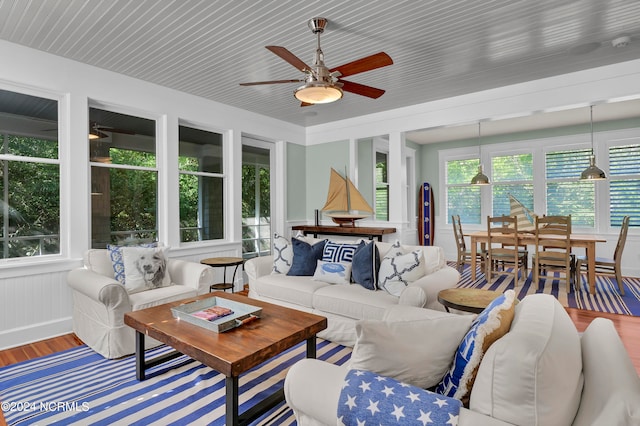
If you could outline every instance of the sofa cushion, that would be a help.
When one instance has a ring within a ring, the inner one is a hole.
[[[602,318],[595,318],[582,335],[581,341],[584,381],[584,386],[579,408],[573,426],[605,425],[640,425],[640,379],[617,333],[611,320]]]
[[[158,246],[157,242],[152,242],[150,243],[142,243],[138,245],[134,245],[124,246],[107,244],[107,251],[112,264],[113,272],[113,277],[122,284],[124,285],[126,276],[124,262],[123,254],[121,249],[124,247],[135,247],[154,248]]]
[[[83,259],[84,267],[99,274],[110,278],[114,278],[114,268],[108,252],[106,249],[89,249],[84,253]]]
[[[191,287],[183,285],[172,285],[172,286],[155,289],[132,294],[129,297],[132,307],[134,311],[156,306],[175,301],[197,296],[197,290]]]
[[[377,290],[378,274],[380,266],[380,257],[376,243],[372,241],[359,246],[354,253],[352,261],[352,280],[365,288],[371,290]]]
[[[571,319],[555,297],[545,294],[528,295],[516,306],[515,314],[510,331],[489,348],[480,365],[470,399],[470,409],[516,425],[568,425],[572,423],[577,411],[582,389],[582,364],[580,338]]]
[[[457,351],[452,365],[436,389],[436,392],[461,400],[468,407],[468,401],[478,368],[487,349],[498,339],[508,333],[514,314],[514,308],[516,300],[514,290],[508,290],[490,303],[474,320],[470,329],[460,344]]]
[[[293,249],[290,241],[277,233],[274,233],[273,244],[273,262],[272,273],[277,274],[287,274],[292,265],[293,257]]]
[[[470,328],[473,317],[469,315],[449,315],[435,318],[404,321],[377,321],[373,320],[357,321],[356,326],[357,340],[352,353],[350,368],[376,372],[424,389],[430,388],[438,384],[450,366],[459,343]]]
[[[313,276],[315,272],[318,260],[321,260],[326,240],[323,240],[312,245],[300,239],[294,238],[292,239],[293,257],[292,265],[287,274],[291,276]]]
[[[374,291],[368,290],[361,286],[355,285],[337,286],[328,285],[322,288],[318,288],[313,296],[313,308],[318,311],[322,311],[358,320],[363,319],[382,319],[386,308],[398,304],[398,298],[390,295],[383,291]]]
[[[314,274],[312,279],[334,284],[349,284],[350,282],[352,266],[350,262],[332,262],[319,260]]]
[[[425,275],[423,252],[419,249],[402,255],[402,250],[394,250],[395,247],[382,259],[379,271],[379,287],[391,294],[395,296],[399,296],[409,283],[417,280]]]
[[[252,283],[252,290],[256,292],[261,297],[278,300],[311,309],[313,306],[314,293],[319,289],[333,285],[324,282],[312,280],[312,277],[300,276],[292,276],[280,274],[270,274],[264,276]],[[351,286],[339,286],[342,288]]]
[[[125,287],[130,294],[171,285],[171,279],[167,270],[167,259],[165,255],[166,247],[147,248],[141,247],[122,247],[121,250],[124,266],[125,281],[124,283]]]
[[[366,244],[363,242],[357,244],[347,243],[342,243],[327,241],[324,247],[323,251],[322,260],[328,262],[352,262],[353,256],[355,252],[360,246]]]

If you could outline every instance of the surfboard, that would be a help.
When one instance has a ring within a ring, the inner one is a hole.
[[[434,244],[434,219],[435,217],[433,193],[430,183],[425,182],[420,186],[418,205],[418,240],[420,245],[429,246]]]

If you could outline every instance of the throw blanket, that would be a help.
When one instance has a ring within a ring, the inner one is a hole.
[[[359,370],[349,370],[344,383],[340,396],[338,408],[338,425],[380,424],[427,425],[457,425],[461,401],[425,390],[371,372]]]

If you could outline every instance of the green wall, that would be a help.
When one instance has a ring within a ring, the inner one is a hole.
[[[287,202],[286,220],[304,220],[307,218],[306,213],[306,202],[305,195],[307,191],[306,168],[306,147],[297,144],[288,143],[286,156],[287,160],[286,170],[287,182],[286,180]]]
[[[349,141],[338,141],[306,147],[306,180],[307,184],[305,190],[300,192],[292,192],[290,188],[288,191],[288,196],[296,199],[306,196],[305,217],[308,219],[314,219],[314,209],[321,210],[325,203],[329,185],[330,169],[333,168],[344,176],[345,170],[349,165]]]

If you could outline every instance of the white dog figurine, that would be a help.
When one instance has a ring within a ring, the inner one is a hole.
[[[149,254],[141,256],[135,262],[137,269],[143,278],[145,285],[148,289],[158,288],[162,286],[166,268],[166,259],[159,251],[154,251],[153,254]]]

